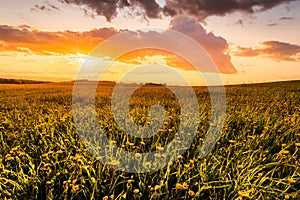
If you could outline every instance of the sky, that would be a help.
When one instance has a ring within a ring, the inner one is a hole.
[[[119,34],[126,32],[126,41],[117,43],[118,48],[123,45],[127,48],[137,41],[142,48],[147,44],[162,45],[161,38],[168,37],[168,31],[177,31],[190,38],[205,50],[206,54],[202,56],[201,52],[193,52],[188,44],[183,44],[175,39],[173,45],[181,46],[182,51],[189,52],[194,59],[201,59],[205,56],[209,56],[215,64],[224,84],[237,84],[293,80],[300,80],[300,38],[298,28],[300,24],[300,0],[294,0],[187,0],[90,0],[28,0],[24,1],[14,0],[0,0],[0,78],[9,78],[54,81],[68,81],[76,79],[80,70],[95,48]],[[109,49],[101,49],[97,58],[97,67],[109,66],[102,79],[117,81],[121,79],[142,82],[146,80],[158,82],[178,83],[162,65],[173,69],[191,83],[200,85],[205,83],[204,77],[198,75],[199,70],[181,55],[156,49],[139,49],[119,56],[116,60],[112,60],[113,50],[117,47],[109,47]],[[130,70],[141,66],[145,68],[137,73],[130,73]],[[206,75],[216,74],[215,71],[199,71]],[[148,32],[138,31],[145,28],[153,30]]]

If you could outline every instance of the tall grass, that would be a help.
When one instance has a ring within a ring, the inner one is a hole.
[[[72,119],[72,84],[14,85],[0,85],[0,199],[194,199],[300,199],[300,158],[299,154],[300,142],[300,82],[295,82],[281,84],[269,84],[246,86],[235,86],[227,87],[227,110],[226,123],[223,129],[221,138],[211,153],[203,159],[199,161],[198,156],[204,137],[209,126],[210,108],[209,94],[206,88],[194,88],[200,104],[200,123],[195,140],[189,150],[175,162],[156,172],[141,174],[131,174],[114,170],[101,163],[88,152],[80,140]],[[121,148],[138,153],[152,151],[158,147],[162,147],[172,140],[179,124],[178,117],[180,110],[178,102],[168,90],[157,86],[147,86],[135,92],[130,103],[131,113],[134,121],[143,126],[150,121],[149,113],[146,108],[154,104],[159,103],[163,105],[167,111],[167,121],[157,135],[149,139],[141,140],[128,135],[115,126],[110,108],[112,85],[101,85],[97,94],[97,111],[99,122],[106,135]],[[158,157],[150,164],[149,168],[166,158]]]

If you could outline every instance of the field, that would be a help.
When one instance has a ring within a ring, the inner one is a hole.
[[[137,174],[121,172],[113,169],[100,162],[87,151],[79,138],[72,116],[72,83],[24,85],[0,85],[0,199],[300,199],[300,81],[234,86],[226,86],[227,98],[227,109],[226,120],[221,137],[211,153],[203,159],[199,159],[198,155],[205,135],[209,127],[210,107],[210,100],[207,88],[201,87],[194,87],[200,106],[200,116],[197,134],[191,146],[185,154],[173,163],[164,168],[154,172]],[[143,125],[149,123],[150,119],[149,113],[146,108],[156,103],[163,105],[167,112],[167,121],[156,136],[144,140],[127,135],[116,127],[110,109],[110,98],[113,85],[108,83],[99,86],[96,98],[96,105],[99,123],[110,141],[121,148],[138,153],[152,151],[163,147],[174,138],[174,134],[178,128],[179,104],[175,97],[164,86],[148,85],[135,92],[130,102],[130,107],[133,120],[138,124]],[[149,168],[161,159],[166,159],[158,156],[153,162],[149,164]]]

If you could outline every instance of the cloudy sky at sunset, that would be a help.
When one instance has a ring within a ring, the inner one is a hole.
[[[137,35],[137,29],[148,28],[178,31],[192,38],[204,48],[215,63],[225,84],[264,82],[300,79],[300,40],[298,27],[300,27],[300,1],[296,0],[156,0],[45,0],[0,0],[0,78],[11,78],[56,81],[67,81],[74,80],[87,55],[99,44],[115,34],[126,31],[131,38],[137,37],[141,40],[155,38],[157,34],[165,34],[154,31]],[[127,69],[146,64],[156,64],[169,66],[190,78],[192,83],[201,84],[194,75],[194,67],[178,55],[174,55],[168,52],[151,49],[144,49],[123,55],[115,61],[106,79],[115,80]],[[162,79],[166,77],[164,69],[155,68],[146,70],[144,75],[135,75],[136,82],[142,82],[143,76],[152,75]]]

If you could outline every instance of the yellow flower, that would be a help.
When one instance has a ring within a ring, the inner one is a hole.
[[[296,148],[297,147],[300,147],[300,143],[295,143]]]
[[[159,151],[165,149],[163,147],[159,146],[157,146],[156,149],[157,150]]]
[[[64,152],[62,150],[58,150],[57,153],[58,154],[62,154]]]
[[[288,182],[292,184],[296,183],[297,182],[293,179],[291,178],[287,180],[289,181]]]
[[[135,181],[131,179],[127,181],[130,185],[131,184]]]
[[[250,197],[250,193],[254,191],[254,189],[249,189],[251,190],[243,191],[239,191],[238,194],[242,197],[248,197],[249,198]]]
[[[76,186],[72,186],[72,192],[75,192],[79,190],[79,185],[74,185]]]
[[[145,142],[140,142],[141,145],[145,145]]]
[[[237,142],[234,140],[229,140],[229,143],[233,144]]]
[[[183,185],[182,183],[183,189],[188,189],[189,185],[187,183],[183,183]]]
[[[110,198],[108,196],[104,196],[103,199],[104,200],[108,200]]]
[[[155,185],[154,189],[155,191],[160,190],[161,186],[159,185]]]
[[[137,195],[139,193],[139,189],[134,189],[133,191],[134,195]]]
[[[182,189],[183,188],[181,184],[180,183],[176,183],[176,189]]]
[[[188,191],[189,196],[193,197],[195,194],[195,192],[191,190]]]

